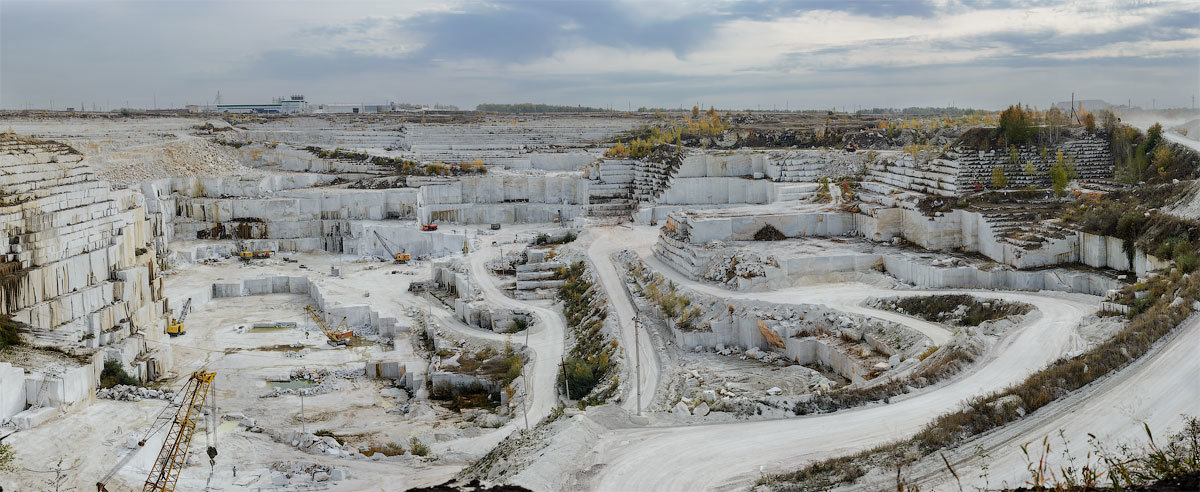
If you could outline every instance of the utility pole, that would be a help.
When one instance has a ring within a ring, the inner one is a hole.
[[[633,319],[635,333],[635,375],[634,379],[636,383],[635,391],[637,415],[641,417],[641,399],[640,397],[642,386],[640,366],[640,333],[638,320],[635,316]]]
[[[562,359],[562,367],[564,379],[564,383],[566,392],[567,400],[570,401],[569,382],[568,375],[566,370],[565,363],[565,355]]]
[[[301,412],[302,434],[306,434],[306,425],[304,413],[305,413],[304,408],[304,394],[302,390],[300,392]]]
[[[522,406],[526,428],[526,431],[530,429],[528,418],[528,406],[530,402],[528,401],[531,397],[531,387],[528,380],[527,373],[526,364],[522,363],[522,377],[524,382],[526,393]],[[525,346],[529,348],[529,332],[531,331],[528,326],[526,329],[526,335]]]
[[[522,403],[522,407],[525,425],[527,432],[530,428],[528,418],[528,401],[531,397],[531,389],[529,385],[527,374],[526,364],[522,364],[522,376],[526,390],[526,394]]]

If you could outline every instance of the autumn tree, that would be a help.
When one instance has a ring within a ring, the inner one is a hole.
[[[1094,134],[1096,130],[1096,121],[1095,116],[1091,113],[1086,113],[1082,119],[1083,124],[1086,130],[1090,134]]]
[[[992,187],[997,189],[1007,187],[1008,183],[1007,178],[1003,170],[1000,166],[994,166],[991,173]]]
[[[1024,110],[1018,105],[1011,105],[1000,114],[998,129],[1005,139],[1008,144],[1015,145],[1023,144],[1029,141],[1032,131],[1032,123],[1030,114]]]
[[[1057,163],[1053,166],[1052,166],[1049,172],[1053,189],[1056,197],[1062,197],[1069,181],[1065,167]]]
[[[1148,154],[1161,142],[1162,138],[1163,129],[1161,124],[1156,122],[1156,123],[1148,128],[1146,133],[1146,137],[1142,145],[1142,150]]]
[[[1165,176],[1167,169],[1171,164],[1173,160],[1173,154],[1169,147],[1164,145],[1155,149],[1151,156],[1151,163],[1157,170],[1160,176]]]

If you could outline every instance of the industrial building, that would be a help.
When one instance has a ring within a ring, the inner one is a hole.
[[[189,106],[189,111],[200,112],[225,112],[241,114],[297,114],[310,112],[309,105],[305,100],[305,96],[296,94],[284,97],[274,98],[271,103],[259,104],[220,104],[204,106]]]

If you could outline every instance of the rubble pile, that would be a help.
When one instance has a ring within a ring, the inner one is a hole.
[[[85,154],[86,162],[96,169],[100,178],[109,181],[115,188],[122,188],[158,179],[176,177],[200,177],[209,178],[227,176],[254,177],[266,175],[263,171],[242,165],[237,150],[198,138],[186,138],[160,144],[127,148],[96,154]]]
[[[123,385],[117,385],[110,388],[101,388],[97,390],[96,395],[98,398],[122,401],[138,401],[150,399],[154,399],[171,401],[176,396],[174,392],[153,389],[139,386]]]
[[[738,279],[749,279],[759,277],[766,277],[769,268],[779,269],[779,261],[772,255],[762,255],[749,251],[732,251],[724,250],[711,259],[703,271],[702,278],[722,284],[737,286]],[[712,245],[711,249],[719,248],[723,245]]]
[[[349,478],[349,472],[345,469],[314,462],[304,461],[282,461],[271,464],[270,469],[272,473],[270,480],[271,485],[278,487],[285,487],[292,484],[292,480],[314,483],[345,480]]]
[[[353,379],[365,377],[365,369],[339,369],[335,370],[317,369],[297,369],[290,372],[288,381],[307,381],[313,383],[311,387],[297,388],[285,388],[275,387],[269,392],[259,396],[263,398],[277,397],[284,395],[301,395],[308,396],[332,392],[339,388],[338,379]]]

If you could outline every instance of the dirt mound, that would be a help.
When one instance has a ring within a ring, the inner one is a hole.
[[[106,149],[100,146],[84,146],[85,162],[94,168],[99,178],[109,181],[115,187],[123,187],[169,177],[201,177],[210,178],[228,176],[257,176],[265,173],[241,164],[238,151],[232,148],[216,144],[208,140],[197,138],[185,138],[166,142],[113,149]]]
[[[998,133],[995,128],[989,127],[976,127],[965,131],[952,146],[984,151],[993,149],[998,147]]]
[[[785,240],[786,236],[774,226],[767,224],[754,234],[753,239],[756,241],[774,241]]]
[[[405,492],[528,492],[531,490],[523,487],[511,485],[500,485],[486,486],[481,484],[479,480],[472,480],[466,483],[460,483],[452,480],[436,486],[411,488]]]

